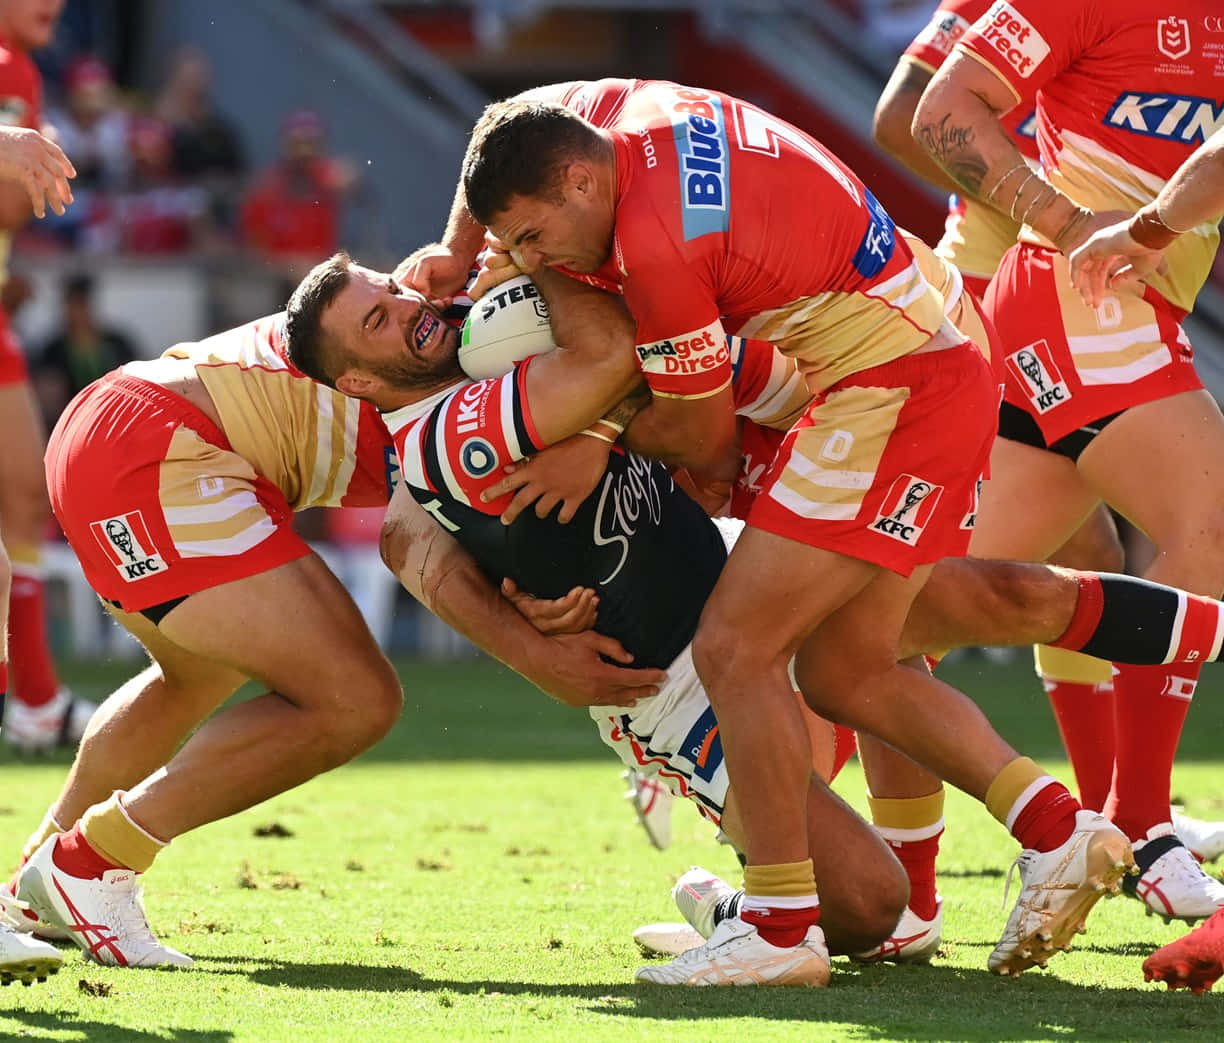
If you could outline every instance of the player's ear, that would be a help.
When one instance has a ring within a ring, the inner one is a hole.
[[[595,184],[593,172],[588,165],[580,161],[575,161],[570,163],[566,169],[565,176],[566,183],[572,190],[585,197],[591,195]]]

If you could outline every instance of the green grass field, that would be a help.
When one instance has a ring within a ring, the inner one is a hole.
[[[674,878],[693,862],[735,877],[734,859],[690,807],[676,808],[676,841],[666,853],[650,849],[621,796],[618,761],[599,742],[586,714],[557,706],[493,663],[480,661],[454,666],[401,664],[406,693],[405,715],[389,739],[361,760],[247,813],[176,840],[147,878],[147,905],[156,932],[198,961],[192,972],[125,971],[93,966],[72,948],[59,975],[44,984],[0,990],[0,1038],[106,1041],[317,1041],[382,1039],[669,1040],[891,1039],[914,1040],[1206,1040],[1224,1037],[1224,1008],[1219,997],[1169,993],[1142,982],[1141,959],[1186,929],[1145,917],[1139,904],[1121,899],[1099,905],[1078,950],[1014,981],[991,977],[983,966],[1005,920],[1002,885],[1015,845],[977,804],[951,793],[940,869],[946,912],[943,950],[930,967],[857,968],[837,959],[829,990],[668,990],[632,984],[639,958],[629,934],[641,922],[678,919],[668,893]],[[1026,666],[998,667],[975,660],[949,670],[950,678],[980,699],[1005,735],[1066,778],[1050,714]],[[1174,787],[1193,814],[1224,818],[1224,673],[1207,673],[1190,717]],[[0,759],[0,840],[11,862],[61,782],[67,760],[29,764]],[[72,685],[101,697],[125,671],[93,666],[66,673]],[[853,761],[837,788],[862,808],[861,777]]]

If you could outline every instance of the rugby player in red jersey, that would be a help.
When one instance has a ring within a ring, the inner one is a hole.
[[[898,663],[900,629],[935,560],[965,551],[995,425],[993,379],[978,350],[944,318],[942,303],[883,207],[849,169],[803,132],[736,98],[672,84],[647,82],[623,85],[607,128],[596,128],[563,104],[514,101],[491,106],[474,131],[462,171],[466,206],[530,270],[552,266],[622,293],[637,326],[632,350],[654,394],[648,412],[661,436],[659,454],[702,471],[734,470],[734,423],[724,329],[772,341],[795,360],[815,399],[787,436],[709,602],[694,640],[694,661],[721,724],[724,748],[746,822],[746,895],[740,916],[722,923],[708,943],[665,967],[642,970],[645,980],[676,984],[789,975],[819,911],[811,868],[801,838],[808,760],[786,670],[793,655],[800,689],[817,713],[889,743],[986,803],[1025,847],[1026,886],[989,966],[1016,974],[1068,940],[1099,892],[1122,876],[1131,853],[1121,834],[1098,815],[1083,811],[1063,786],[1001,741],[969,701],[913,664]],[[1037,911],[1036,895],[1043,891],[1060,899]]]
[[[1006,346],[1007,387],[989,483],[972,546],[975,555],[1045,559],[1103,499],[1148,534],[1158,551],[1147,576],[1215,597],[1224,586],[1224,418],[1194,371],[1193,351],[1181,324],[1208,272],[1220,237],[1213,223],[1205,222],[1169,247],[1166,273],[1152,273],[1144,284],[1117,285],[1092,308],[1072,288],[1066,256],[1096,228],[1149,203],[1176,168],[1218,125],[1224,91],[1207,21],[1219,12],[1212,0],[1179,0],[1159,11],[1137,0],[1102,6],[1088,0],[997,0],[962,37],[928,86],[915,114],[913,133],[952,177],[984,203],[1026,225],[991,283],[984,303]],[[1156,914],[1192,920],[1210,915],[1224,900],[1224,887],[1203,872],[1173,830],[1169,806],[1171,766],[1199,672],[1192,666],[1119,668],[1116,675],[1115,759],[1105,812],[1132,840],[1141,872],[1126,888]],[[1030,170],[1001,121],[1013,108],[1035,104],[1041,173]],[[1090,715],[1074,727],[1089,731],[1097,725]]]

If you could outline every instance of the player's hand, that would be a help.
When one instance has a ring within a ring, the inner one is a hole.
[[[576,587],[559,599],[537,598],[520,590],[508,576],[502,581],[501,592],[536,630],[545,635],[576,634],[594,627],[597,619],[598,596],[592,588]]]
[[[35,130],[28,128],[1,126],[0,131],[0,177],[18,182],[28,195],[35,215],[39,218],[45,217],[48,204],[57,215],[63,215],[67,206],[73,202],[73,196],[67,180],[76,176],[75,169],[59,146]]]
[[[666,680],[666,672],[658,669],[632,669],[614,664],[632,662],[632,658],[615,639],[588,630],[581,633],[550,638],[550,655],[542,672],[530,679],[550,696],[572,707],[605,706],[634,706],[638,700],[655,695]],[[605,662],[602,656],[612,659],[615,663]]]
[[[397,282],[414,289],[430,300],[441,300],[452,297],[462,290],[469,276],[473,258],[458,257],[446,246],[435,243],[418,250],[399,264],[393,273],[393,277]]]
[[[502,524],[509,525],[529,506],[534,503],[537,516],[544,519],[560,504],[558,519],[561,523],[568,523],[605,474],[611,443],[585,435],[575,435],[539,452],[530,458],[508,465],[506,476],[481,494],[482,501],[489,502],[513,491],[514,497],[501,515]]]
[[[468,292],[471,299],[476,300],[497,286],[524,273],[508,250],[497,240],[487,235],[486,240],[488,248],[481,257],[482,265],[475,280]]]
[[[1089,306],[1098,307],[1110,289],[1168,272],[1163,251],[1150,249],[1136,242],[1129,233],[1130,214],[1125,219],[1097,230],[1070,254],[1070,274],[1072,283]]]

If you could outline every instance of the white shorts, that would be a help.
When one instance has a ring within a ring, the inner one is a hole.
[[[706,693],[693,665],[691,643],[683,649],[667,670],[667,679],[657,695],[640,701],[635,707],[590,707],[590,712],[603,741],[615,751],[625,765],[666,784],[673,794],[694,801],[702,815],[719,825],[721,821],[729,783],[717,721]],[[714,519],[730,551],[744,525],[738,519]]]

